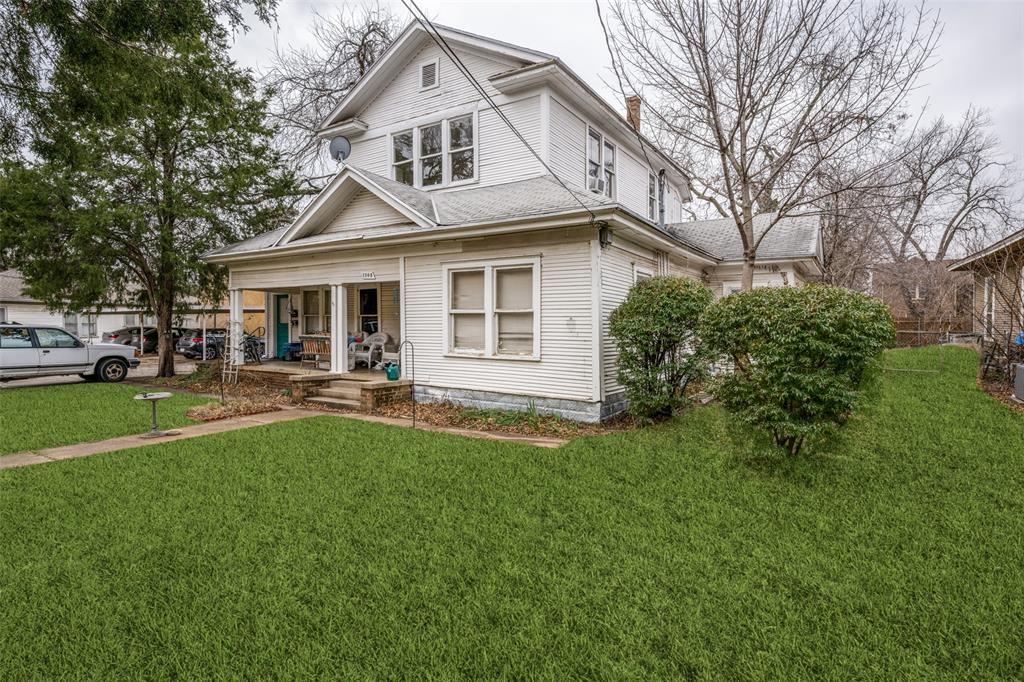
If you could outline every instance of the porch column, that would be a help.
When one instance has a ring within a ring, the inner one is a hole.
[[[349,367],[348,344],[348,318],[347,295],[347,287],[339,284],[336,299],[338,302],[338,327],[340,336],[339,351],[339,355],[340,371],[347,372]]]
[[[345,340],[343,336],[345,327],[343,318],[344,312],[344,301],[338,302],[344,295],[344,287],[335,284],[330,286],[331,310],[331,327],[330,331],[331,341],[331,373],[339,373],[345,371],[343,349]]]
[[[243,303],[242,291],[238,289],[231,289],[229,292],[229,335],[233,349],[233,356],[230,363],[239,365],[244,364],[244,353],[243,340],[244,326]]]
[[[265,343],[266,355],[268,359],[276,357],[277,351],[275,346],[276,336],[273,332],[276,328],[276,317],[275,300],[272,292],[265,292],[264,296],[265,324]]]

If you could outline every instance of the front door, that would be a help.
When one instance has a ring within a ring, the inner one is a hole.
[[[288,303],[289,299],[289,295],[276,295],[276,320],[275,345],[277,357],[284,358],[286,347],[290,340],[289,330],[290,326],[289,308]]]

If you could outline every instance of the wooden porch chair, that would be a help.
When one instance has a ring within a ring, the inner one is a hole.
[[[300,357],[300,369],[304,367],[308,361],[314,368],[319,369],[321,360],[325,357],[329,360],[331,354],[330,337],[306,337],[304,336],[299,338],[302,345]]]

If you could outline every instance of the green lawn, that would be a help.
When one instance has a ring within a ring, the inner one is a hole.
[[[725,412],[714,406],[693,410],[670,424],[636,433],[582,439],[554,451],[322,417],[0,473],[0,678],[279,678],[752,679],[1009,679],[1024,676],[1024,418],[975,390],[975,354],[952,348],[945,375],[887,374],[878,405],[850,422],[836,447],[791,465],[752,452],[731,440]],[[935,349],[891,353],[894,364],[932,366]]]
[[[145,390],[136,386],[118,384],[78,383],[61,385],[17,387],[14,383],[0,390],[0,454],[52,447],[74,443],[94,441],[147,431],[150,425],[150,404],[132,400],[133,396]],[[190,406],[209,402],[209,399],[186,394],[177,394],[160,402],[158,409],[160,428],[171,428],[193,423],[183,415]]]

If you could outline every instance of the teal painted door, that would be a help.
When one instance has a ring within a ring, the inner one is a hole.
[[[289,326],[288,295],[278,295],[275,302],[277,315],[275,345],[278,358],[284,357],[285,348],[289,342]]]

